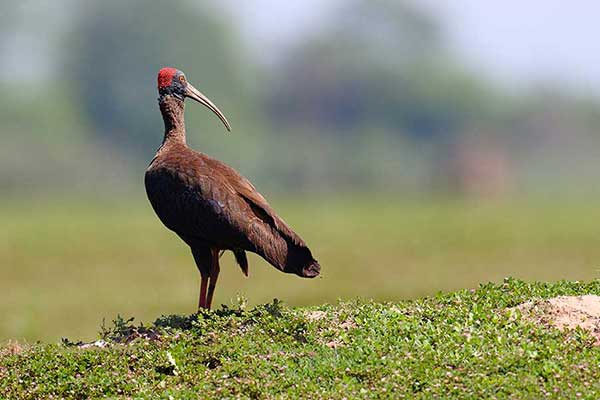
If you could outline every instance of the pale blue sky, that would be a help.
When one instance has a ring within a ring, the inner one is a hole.
[[[416,5],[431,10],[440,20],[450,46],[459,54],[463,55],[469,65],[479,72],[486,74],[509,87],[519,88],[538,83],[548,82],[569,86],[583,92],[591,90],[600,95],[600,0],[412,0]],[[300,37],[322,26],[335,6],[349,0],[306,0],[290,1],[268,0],[216,0],[215,4],[222,5],[242,30],[249,48],[260,53],[258,59],[268,62],[277,56],[277,52]],[[48,66],[51,32],[60,31],[65,19],[65,3],[36,0],[22,0],[20,7],[25,11],[19,24],[23,29],[4,40],[9,43],[0,71],[0,78],[20,74],[27,77],[42,79],[55,65]],[[45,19],[43,29],[36,25],[40,17]]]
[[[516,88],[537,83],[551,82],[567,85],[578,90],[600,92],[600,2],[592,0],[444,0],[413,0],[416,5],[432,10],[440,19],[451,46],[459,53],[465,56],[469,64],[510,87]],[[299,36],[319,27],[325,21],[329,12],[344,0],[307,0],[288,2],[273,0],[256,0],[250,1],[226,0],[226,7],[241,19],[250,44],[262,51],[270,51],[293,41]]]

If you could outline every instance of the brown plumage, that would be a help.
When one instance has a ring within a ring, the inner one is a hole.
[[[165,226],[179,235],[190,247],[201,276],[200,293],[198,307],[210,308],[219,271],[219,258],[222,251],[231,250],[244,274],[248,275],[248,263],[245,250],[258,254],[279,270],[309,278],[319,275],[320,267],[303,240],[282,220],[250,182],[231,167],[209,156],[191,149],[186,145],[184,117],[184,97],[190,97],[211,109],[222,121],[229,131],[229,124],[218,108],[188,82],[182,72],[172,68],[163,68],[158,75],[159,103],[165,126],[164,140],[146,171],[145,184],[147,195],[154,210]]]

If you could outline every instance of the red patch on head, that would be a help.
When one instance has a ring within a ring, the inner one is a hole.
[[[158,74],[158,87],[159,89],[170,86],[172,82],[172,80],[174,76],[178,71],[177,69],[170,67],[165,67],[160,70]]]

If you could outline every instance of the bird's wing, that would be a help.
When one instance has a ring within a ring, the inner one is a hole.
[[[307,246],[304,242],[287,224],[283,219],[279,217],[263,196],[259,193],[251,182],[229,166],[215,159],[211,159],[211,163],[214,163],[215,169],[221,172],[223,177],[220,181],[228,188],[230,193],[235,193],[239,198],[243,199],[253,212],[254,217],[258,218],[282,235],[288,241],[299,246]]]

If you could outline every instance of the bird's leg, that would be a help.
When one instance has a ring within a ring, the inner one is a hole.
[[[212,260],[210,272],[210,279],[206,301],[206,308],[210,309],[211,308],[213,296],[220,270],[219,259],[219,249],[212,249]]]
[[[203,308],[210,308],[206,306],[206,305],[207,283],[208,285],[209,276],[205,276],[204,274],[201,274],[201,280],[199,297],[198,304],[198,309]]]
[[[203,308],[208,308],[206,298],[207,292],[207,288],[209,281],[212,262],[212,250],[205,248],[198,249],[192,249],[192,253],[197,267],[200,272],[201,276],[200,290],[198,304],[198,309]]]

